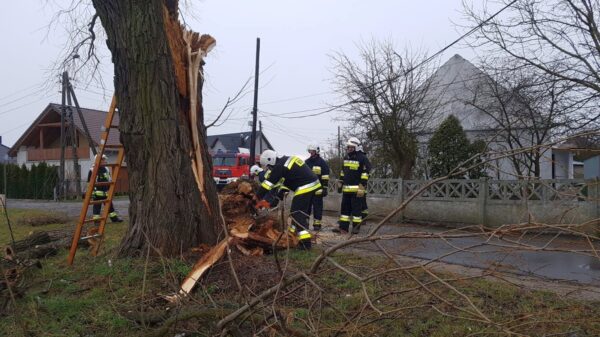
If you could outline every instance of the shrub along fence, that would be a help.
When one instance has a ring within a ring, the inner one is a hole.
[[[494,180],[483,178],[474,180],[462,179],[440,181],[430,186],[411,202],[401,216],[405,219],[432,222],[476,224],[495,226],[527,222],[540,222],[552,224],[561,223],[579,224],[589,222],[593,226],[600,217],[600,186],[598,180],[569,179],[535,180]],[[386,215],[430,181],[424,180],[370,179],[367,187],[369,208],[370,212],[379,215]],[[330,195],[324,199],[324,206],[326,210],[339,212],[341,196],[336,192],[336,180],[331,180],[329,187]]]
[[[34,199],[52,199],[54,194],[54,189],[58,181],[58,172],[57,167],[51,166],[41,163],[37,165],[33,164],[30,170],[24,165],[20,167],[14,164],[0,164],[0,195],[6,190],[7,198]],[[6,168],[6,182],[4,174]]]

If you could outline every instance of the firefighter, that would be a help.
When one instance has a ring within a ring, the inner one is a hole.
[[[364,225],[368,216],[369,212],[368,213],[367,196],[367,192],[365,189],[365,195],[363,199],[362,197],[362,224]],[[362,143],[357,149],[357,151],[362,152],[362,153],[365,157],[366,161],[366,166],[369,173],[371,170],[371,164],[363,148],[363,147]]]
[[[262,199],[270,193],[268,192],[278,188],[286,188],[294,192],[290,212],[292,220],[292,224],[288,227],[289,232],[296,234],[300,242],[300,249],[311,249],[311,235],[308,229],[308,217],[312,200],[316,191],[321,188],[321,184],[318,178],[300,157],[294,156],[289,156],[277,157],[277,153],[272,150],[266,150],[261,154],[260,159],[261,165],[269,170],[265,177],[257,194],[258,198]],[[257,208],[266,207],[270,207],[270,203],[266,200],[257,201]]]
[[[327,187],[328,189],[329,176],[330,170],[325,160],[320,157],[320,147],[317,145],[308,145],[307,150],[311,156],[305,161],[308,166],[319,179],[322,186],[322,188],[316,191],[312,203],[309,213],[309,216],[312,211],[314,221],[313,224],[313,229],[316,231],[320,231],[322,226],[323,198],[327,196],[328,192]]]
[[[369,176],[369,168],[367,164],[367,160],[363,153],[357,150],[361,144],[359,140],[355,137],[351,137],[346,143],[347,149],[347,153],[344,158],[342,170],[340,174],[342,180],[338,182],[338,191],[342,193],[341,209],[339,222],[339,227],[332,230],[337,233],[347,234],[349,229],[350,222],[352,222],[352,234],[358,234],[362,221],[363,200]]]
[[[279,188],[274,188],[266,194],[263,198],[265,200],[269,203],[271,207],[276,207],[282,199],[283,200],[289,191],[285,188],[281,186],[277,187]],[[270,174],[270,170],[265,170],[258,165],[253,165],[250,170],[251,179],[257,181],[260,185],[266,178]]]
[[[99,168],[97,173],[96,182],[111,182],[111,176],[108,168],[105,166],[107,158],[105,155],[102,155]],[[107,199],[108,195],[109,186],[94,186],[92,194],[92,200],[103,200]],[[110,208],[109,217],[113,223],[118,222],[123,222],[123,221],[118,214],[114,209],[112,202],[110,202]],[[93,204],[93,218],[97,223],[100,219],[101,204]],[[92,166],[89,171],[87,181],[89,182],[91,178],[92,172],[94,167]],[[94,161],[96,163],[97,154]]]

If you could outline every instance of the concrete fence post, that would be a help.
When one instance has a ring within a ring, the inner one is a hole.
[[[487,226],[486,217],[486,208],[488,189],[488,178],[483,177],[485,178],[480,178],[479,185],[479,206],[480,224],[485,226],[486,224]]]

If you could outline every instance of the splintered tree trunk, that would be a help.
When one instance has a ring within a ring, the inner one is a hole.
[[[197,71],[190,71],[194,62],[200,68],[201,57],[193,62],[187,48],[197,51],[204,44],[214,45],[213,37],[193,35],[184,31],[178,21],[178,2],[171,0],[92,0],[107,35],[107,44],[112,54],[115,76],[115,89],[120,115],[121,140],[124,146],[129,175],[130,197],[130,225],[120,247],[120,256],[134,255],[149,247],[153,253],[172,256],[202,243],[215,244],[221,231],[221,220],[216,187],[212,184],[211,165],[205,141],[200,94],[196,98],[193,93],[201,93],[202,80]],[[194,84],[189,80],[198,74]]]

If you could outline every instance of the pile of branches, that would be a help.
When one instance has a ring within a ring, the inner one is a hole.
[[[196,283],[204,274],[210,268],[224,256],[228,249],[234,248],[244,255],[251,256],[260,256],[264,254],[295,247],[299,244],[297,238],[284,229],[285,222],[283,215],[283,208],[279,214],[274,210],[262,212],[254,208],[256,198],[255,194],[258,188],[255,182],[248,180],[239,180],[226,186],[219,196],[224,223],[227,229],[225,238],[207,252],[194,266],[183,282],[178,294],[165,297],[172,302],[177,302],[181,297],[185,296],[192,290]]]

